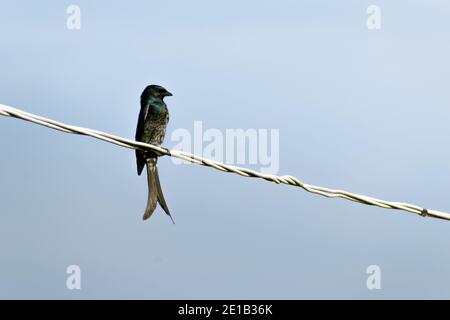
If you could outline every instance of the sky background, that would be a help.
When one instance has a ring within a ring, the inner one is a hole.
[[[0,5],[0,103],[60,121],[133,138],[139,109],[139,96],[146,85],[156,82],[175,94],[167,100],[171,116],[165,147],[175,146],[169,134],[179,128],[193,129],[194,120],[202,120],[204,128],[280,129],[280,174],[291,174],[308,183],[365,194],[388,200],[409,202],[436,210],[449,211],[450,153],[450,62],[450,3],[446,1],[222,1],[116,1],[38,2],[1,0]],[[365,206],[339,199],[328,199],[291,187],[237,176],[194,165],[174,165],[168,157],[159,160],[159,171],[165,196],[176,222],[175,226],[159,207],[150,220],[141,221],[147,195],[146,178],[136,176],[134,151],[89,138],[65,134],[12,118],[0,117],[0,298],[117,299],[183,299],[450,298],[450,223],[403,212]],[[75,264],[81,267],[81,290],[66,289],[66,267]],[[81,7],[81,30],[66,29],[67,5],[76,4]],[[366,268],[371,264],[381,267],[381,290],[366,289]],[[368,30],[366,8],[373,3],[381,7],[381,30]]]

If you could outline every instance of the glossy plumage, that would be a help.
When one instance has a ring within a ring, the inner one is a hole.
[[[135,137],[136,141],[140,141],[158,146],[162,144],[165,136],[166,128],[169,118],[169,113],[166,105],[163,100],[165,96],[171,96],[172,94],[162,87],[155,85],[151,85],[146,87],[141,96],[140,102],[141,106]],[[145,165],[147,165],[148,184],[149,192],[147,206],[144,215],[144,219],[148,219],[156,208],[158,201],[166,214],[172,218],[162,192],[159,179],[157,167],[157,155],[149,151],[147,152],[136,150],[137,171],[139,176],[141,174]]]

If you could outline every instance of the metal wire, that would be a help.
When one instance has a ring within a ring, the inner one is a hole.
[[[426,209],[413,204],[398,202],[387,201],[363,195],[353,193],[342,190],[326,188],[307,184],[292,176],[288,175],[278,176],[269,174],[265,174],[249,169],[226,164],[213,160],[204,158],[190,153],[177,150],[169,150],[165,148],[131,140],[99,131],[81,127],[69,125],[46,118],[42,117],[14,108],[0,104],[0,115],[17,118],[38,124],[67,133],[77,134],[89,136],[115,144],[126,148],[144,150],[150,150],[161,156],[169,156],[178,158],[193,163],[209,167],[225,172],[235,173],[242,176],[259,178],[279,184],[285,184],[302,188],[308,192],[318,194],[330,198],[341,198],[367,205],[371,205],[384,208],[401,210],[417,214],[424,217],[428,216],[441,219],[450,220],[450,214],[434,210]]]

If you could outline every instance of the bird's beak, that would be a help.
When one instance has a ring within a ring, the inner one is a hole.
[[[165,96],[173,96],[173,94],[167,91],[166,92],[164,95]]]

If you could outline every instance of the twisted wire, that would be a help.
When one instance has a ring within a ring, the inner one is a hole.
[[[0,115],[17,118],[44,126],[67,133],[83,135],[92,137],[118,145],[126,148],[144,150],[150,150],[154,152],[159,156],[169,156],[177,158],[193,163],[213,168],[225,172],[234,173],[246,177],[250,177],[259,178],[279,184],[284,184],[299,187],[308,192],[331,198],[341,198],[367,205],[390,209],[395,209],[413,213],[425,217],[427,216],[441,219],[450,220],[450,214],[448,213],[428,209],[408,203],[388,201],[337,189],[326,188],[305,183],[293,176],[289,175],[278,176],[270,174],[266,174],[246,168],[225,164],[214,160],[208,159],[186,152],[178,150],[170,150],[162,147],[135,141],[100,131],[66,124],[50,119],[39,116],[14,108],[0,104]]]

